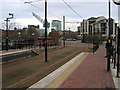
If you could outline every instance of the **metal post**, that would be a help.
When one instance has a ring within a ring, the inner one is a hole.
[[[85,42],[84,39],[85,41],[84,36],[84,18],[83,21],[83,31],[82,35],[83,33],[82,42],[84,43]]]
[[[119,47],[120,43],[120,28],[118,26],[118,32],[117,45],[117,77],[119,77],[119,64],[120,66],[119,62],[120,58],[119,60],[119,53],[120,55],[119,50],[120,45]]]
[[[111,5],[110,0],[109,1],[109,34],[108,38],[110,39],[111,30],[110,26],[111,24],[110,20],[111,21],[110,17],[111,19]]]
[[[111,46],[109,41],[110,39],[110,32],[111,34],[110,30],[111,32],[110,25],[110,19],[111,15],[110,14],[111,14],[110,10],[111,12],[110,7],[110,0],[109,0],[109,30],[108,41],[108,45],[109,43],[108,48],[108,52],[107,65],[107,71],[110,71],[110,46]]]
[[[93,25],[93,38],[92,36],[93,40],[93,52],[94,54],[94,49],[95,37],[95,22]]]
[[[63,16],[63,45],[65,48],[65,16]]]
[[[8,21],[11,21],[8,19],[12,19],[13,17],[13,14],[11,13],[8,14],[12,16],[12,17],[6,18],[7,19],[3,21],[6,21],[6,50],[7,52],[9,47],[8,46],[8,40],[9,42],[8,37]]]
[[[6,51],[8,51],[8,20],[9,22],[8,18],[4,21],[6,21]]]
[[[69,39],[71,39],[70,32],[70,27],[69,30]]]
[[[45,62],[47,62],[47,0],[45,0]]]
[[[114,55],[114,70],[116,67],[116,62],[117,50],[116,52],[117,46],[117,28],[115,28],[115,42]]]

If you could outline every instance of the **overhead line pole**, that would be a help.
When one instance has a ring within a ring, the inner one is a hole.
[[[110,0],[109,0],[108,5],[109,9],[108,7],[109,11],[109,29],[108,42],[107,40],[108,46],[108,50],[106,51],[108,51],[107,64],[107,71],[110,71],[110,52],[111,42],[110,38],[111,30],[110,26],[111,22],[110,24],[111,12],[111,8],[110,10],[111,6],[110,8],[111,3],[110,5]]]
[[[118,30],[117,41],[117,73],[116,77],[119,77],[119,74],[120,70],[119,72],[120,66],[120,62],[119,64],[120,60],[120,56],[119,58],[120,52],[119,50],[120,46],[120,28],[118,26]]]
[[[47,30],[48,26],[47,17],[47,0],[45,0],[45,24],[44,22],[45,30],[45,43],[44,41],[45,49],[45,62],[49,61],[48,60],[47,51]],[[30,2],[25,2],[25,5],[27,3],[32,5],[38,8],[40,8],[30,3],[34,2],[32,1]],[[40,1],[42,0],[38,0],[36,1]]]
[[[45,0],[45,62],[49,61],[46,59],[48,59],[47,56],[47,0]]]
[[[65,16],[63,16],[63,45],[65,48]]]

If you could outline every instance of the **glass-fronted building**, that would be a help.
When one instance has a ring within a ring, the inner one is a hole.
[[[52,30],[61,31],[61,21],[57,20],[52,20],[52,22],[51,26],[52,24],[51,28]]]

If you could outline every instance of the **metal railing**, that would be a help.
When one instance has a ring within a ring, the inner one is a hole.
[[[99,45],[95,43],[93,45],[93,53],[96,52],[99,47]]]

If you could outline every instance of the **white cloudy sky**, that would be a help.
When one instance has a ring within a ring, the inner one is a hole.
[[[0,14],[1,12],[0,17],[0,27],[4,27],[3,20],[4,22],[5,18],[9,17],[8,14],[10,12],[14,13],[14,19],[10,21],[13,22],[19,23],[19,26],[17,23],[17,27],[23,27],[29,25],[27,24],[32,24],[36,25],[40,24],[41,25],[37,20],[37,19],[32,16],[32,12],[36,13],[38,15],[44,19],[44,0],[37,2],[31,3],[38,7],[31,6],[33,5],[25,4],[24,3],[24,2],[29,1],[37,1],[35,0],[0,0]],[[106,16],[104,17],[108,18],[108,0],[64,0],[66,2],[79,14],[82,18],[87,19],[87,18],[95,16],[95,17],[102,16]],[[62,21],[62,16],[66,16],[66,21],[69,22],[80,22],[82,19],[73,12],[69,7],[64,4],[63,0],[52,0],[48,0],[48,21],[51,22],[51,20],[57,19]],[[118,6],[114,4],[113,4],[112,0],[111,1],[111,6],[112,10],[111,15],[117,22],[118,20]],[[76,30],[78,29],[75,27],[79,25],[74,23],[72,24],[66,24],[66,29],[70,28]]]

